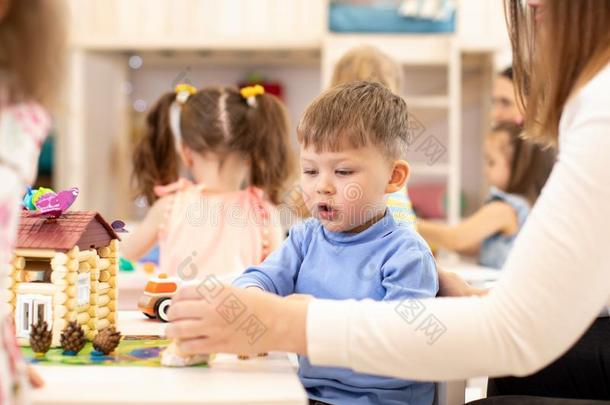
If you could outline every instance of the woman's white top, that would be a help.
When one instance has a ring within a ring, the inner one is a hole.
[[[610,63],[573,96],[565,106],[560,123],[558,160],[546,185],[521,232],[504,266],[504,276],[487,297],[425,299],[393,303],[365,301],[311,301],[307,318],[307,341],[309,358],[312,364],[350,367],[357,371],[382,374],[411,379],[444,380],[476,376],[527,375],[543,367],[564,353],[584,332],[607,302],[610,292]]]

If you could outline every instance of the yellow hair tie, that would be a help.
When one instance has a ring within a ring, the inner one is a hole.
[[[256,107],[256,96],[261,95],[265,93],[264,87],[258,84],[253,86],[247,86],[241,89],[240,93],[244,99],[246,99],[247,103],[252,107]]]
[[[176,96],[176,100],[181,103],[184,104],[193,93],[194,95],[197,91],[197,89],[193,86],[189,84],[185,83],[181,83],[181,84],[176,85],[175,90]]]

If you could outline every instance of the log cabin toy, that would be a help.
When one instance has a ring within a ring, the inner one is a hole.
[[[178,289],[180,282],[179,278],[169,277],[163,273],[155,277],[152,277],[147,283],[143,294],[138,302],[138,308],[146,317],[153,319],[158,319],[164,322],[168,322],[168,311],[171,304],[171,299]]]
[[[110,326],[116,326],[117,294],[117,278],[119,255],[119,238],[111,226],[95,211],[75,211],[63,213],[62,199],[49,199],[50,217],[38,211],[22,211],[13,258],[9,266],[9,276],[5,285],[8,289],[4,297],[14,315],[18,344],[28,346],[32,323],[36,325],[40,319],[47,322],[52,335],[52,347],[59,347],[61,333],[70,321],[76,321],[82,328],[88,340],[92,340],[99,331]],[[54,207],[55,203],[59,204],[60,212]],[[71,198],[65,195],[67,201]]]

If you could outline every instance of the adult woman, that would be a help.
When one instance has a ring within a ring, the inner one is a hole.
[[[484,297],[444,298],[392,304],[362,301],[288,300],[254,292],[204,284],[202,288],[188,288],[182,291],[174,302],[170,316],[176,322],[168,327],[168,335],[184,339],[181,348],[188,352],[288,350],[306,354],[313,364],[343,366],[356,370],[413,379],[438,380],[462,378],[479,375],[527,375],[538,370],[558,357],[575,342],[607,302],[610,277],[610,257],[606,252],[610,222],[607,207],[610,196],[608,153],[610,146],[610,33],[610,1],[582,0],[529,1],[529,8],[519,0],[506,1],[515,60],[515,83],[521,95],[528,84],[526,130],[529,136],[559,143],[558,162],[518,238],[504,267],[506,273],[496,287]],[[265,326],[264,333],[254,339],[238,327],[230,327],[216,309],[228,296],[238,299],[248,313]],[[441,272],[441,281],[449,292],[456,286]]]
[[[513,71],[512,67],[508,67],[500,72],[495,79],[492,92],[492,106],[490,116],[492,123],[496,124],[501,123],[508,122],[521,125],[524,119],[522,110],[519,106],[516,98],[513,80]]]

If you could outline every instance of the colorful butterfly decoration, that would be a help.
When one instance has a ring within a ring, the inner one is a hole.
[[[75,187],[55,193],[52,189],[41,187],[36,190],[29,188],[23,200],[23,205],[27,210],[34,211],[49,218],[56,218],[62,215],[74,202],[78,196],[79,192],[79,189]]]

